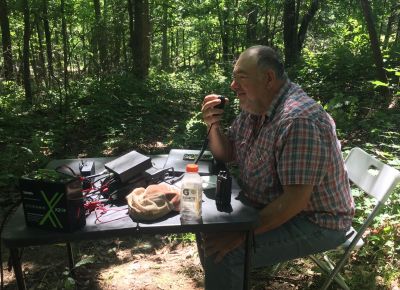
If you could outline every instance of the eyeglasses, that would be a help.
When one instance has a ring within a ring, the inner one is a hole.
[[[247,80],[248,78],[249,80],[249,76],[242,74],[232,74],[232,80],[238,83],[242,83],[242,82]]]

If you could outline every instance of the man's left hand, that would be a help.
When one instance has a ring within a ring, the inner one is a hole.
[[[206,257],[216,254],[214,262],[217,263],[221,261],[227,253],[237,248],[244,243],[245,239],[245,233],[241,232],[224,232],[222,233],[205,233],[201,236],[203,236],[203,243]]]

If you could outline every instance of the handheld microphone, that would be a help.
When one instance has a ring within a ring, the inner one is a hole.
[[[219,104],[215,106],[215,108],[222,109],[223,109],[226,101],[226,98],[224,96],[220,95],[217,97],[221,100],[221,104],[220,102]]]

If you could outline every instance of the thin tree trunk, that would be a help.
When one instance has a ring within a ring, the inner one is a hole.
[[[108,40],[110,36],[106,19],[108,19],[108,7],[107,0],[104,0],[103,8],[103,13],[100,17],[99,28],[99,35],[98,33],[99,39],[99,47],[98,45],[99,50],[101,69],[102,71],[106,71],[108,70],[109,62],[107,55],[108,47]]]
[[[270,28],[270,20],[271,16],[269,15],[270,9],[270,5],[269,0],[267,0],[264,5],[264,18],[263,33],[264,31],[263,40],[263,44],[268,45],[270,44],[269,38],[271,29]]]
[[[39,17],[36,13],[35,21],[37,33],[39,48],[39,74],[40,82],[44,81],[47,88],[48,84],[46,76],[45,61],[43,43],[43,38],[42,31],[40,27],[40,22]]]
[[[298,54],[301,52],[309,25],[311,21],[314,17],[319,8],[319,0],[313,0],[307,12],[304,16],[301,23],[298,34],[297,46]]]
[[[179,29],[176,29],[175,37],[174,39],[175,47],[174,45],[175,51],[174,49],[175,53],[175,67],[179,67],[179,56],[178,58],[179,54]]]
[[[126,41],[125,30],[122,30],[122,49],[124,69],[127,71],[129,70],[128,57],[127,53],[128,54],[127,50]]]
[[[113,49],[112,65],[114,69],[119,69],[120,65],[121,55],[121,45],[123,45],[123,32],[124,34],[123,23],[119,20],[124,18],[124,16],[119,3],[118,6],[114,6],[113,13],[116,17],[114,17],[113,24],[113,28],[115,36],[115,39]]]
[[[227,1],[224,2],[224,6],[222,10],[218,1],[215,1],[217,9],[218,17],[220,25],[221,44],[222,48],[222,59],[225,64],[229,61],[229,43],[230,35],[228,25],[228,20],[230,12],[230,3]]]
[[[394,45],[397,45],[398,42],[400,42],[400,17],[399,17],[397,25],[397,29],[396,34]]]
[[[237,0],[233,0],[233,8],[234,6],[233,13],[233,19],[232,36],[231,53],[233,57],[237,57],[236,56],[238,52],[238,37],[237,33],[238,29],[238,10],[239,1]]]
[[[62,26],[62,33],[63,53],[63,76],[64,74],[63,81],[65,91],[69,90],[68,89],[69,84],[68,67],[68,39],[66,22],[65,13],[65,0],[61,0],[61,6]],[[68,100],[67,99],[66,102],[66,106],[68,102]]]
[[[134,0],[134,29],[133,56],[134,74],[140,79],[145,79],[148,75],[149,66],[150,60],[150,38],[149,9],[148,0]]]
[[[380,48],[379,40],[376,32],[375,27],[374,21],[372,16],[372,12],[370,4],[368,0],[360,0],[362,9],[364,14],[370,39],[370,43],[377,71],[377,76],[380,81],[384,83],[388,83],[386,72],[384,68],[383,59]],[[391,96],[388,87],[382,86],[381,89],[384,99],[384,107],[388,107],[391,102]]]
[[[387,21],[386,31],[383,44],[383,48],[387,48],[388,47],[389,39],[393,31],[393,27],[395,23],[397,10],[400,8],[400,4],[394,4],[391,8],[391,13]],[[400,20],[400,17],[399,18]]]
[[[33,45],[31,41],[30,44],[30,62],[32,69],[34,79],[33,77],[33,79],[36,85],[36,87],[40,87],[41,82],[40,75],[40,70],[38,62],[37,57],[36,58],[37,53],[35,50]]]
[[[23,0],[22,3],[23,7],[24,23],[23,48],[23,79],[25,94],[26,101],[30,104],[33,102],[31,86],[30,75],[30,65],[29,61],[30,55],[29,43],[30,39],[30,13],[29,9],[28,0]]]
[[[169,60],[168,35],[168,3],[163,2],[163,9],[162,28],[161,26],[162,34],[162,41],[161,66],[163,70],[168,70],[169,68]]]
[[[247,40],[246,38],[247,46],[255,45],[257,41],[257,27],[258,11],[258,7],[256,4],[252,4],[251,6],[250,4],[247,14],[246,32]]]
[[[51,87],[52,81],[52,79],[54,75],[53,64],[53,59],[52,42],[50,28],[48,17],[48,7],[47,0],[43,0],[43,23],[45,35],[46,46],[47,62],[48,78],[48,82]]]
[[[100,28],[100,19],[101,15],[100,6],[100,1],[98,0],[93,0],[95,16],[95,20],[92,37],[92,52],[93,56],[92,58],[92,62],[94,66],[94,71],[98,74],[101,70],[100,64],[101,62],[99,59],[99,44],[100,46],[99,39],[99,34],[101,33]]]
[[[285,0],[284,5],[284,33],[283,31],[284,37],[284,43],[285,65],[288,67],[292,66],[296,62],[297,48],[297,40],[296,17],[296,9],[295,0]]]
[[[134,20],[133,9],[133,5],[132,1],[136,1],[134,0],[128,0],[128,7],[129,25],[129,46],[131,49],[131,53],[133,59],[134,51]]]
[[[185,42],[186,44],[185,37],[185,31],[184,29],[180,30],[182,31],[182,50],[183,62],[183,66],[186,67],[186,57],[187,53],[186,51],[186,47]]]
[[[6,80],[12,80],[14,75],[13,70],[13,63],[12,52],[11,37],[10,30],[9,26],[8,11],[6,0],[0,0],[0,22],[2,34],[2,44],[4,64],[4,76]]]

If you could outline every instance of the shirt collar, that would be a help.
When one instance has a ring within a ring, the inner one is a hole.
[[[286,97],[287,96],[287,92],[289,89],[291,85],[291,80],[290,82],[289,78],[286,78],[285,82],[274,99],[273,100],[265,114],[270,120],[273,118],[275,113],[277,109],[281,103]]]

